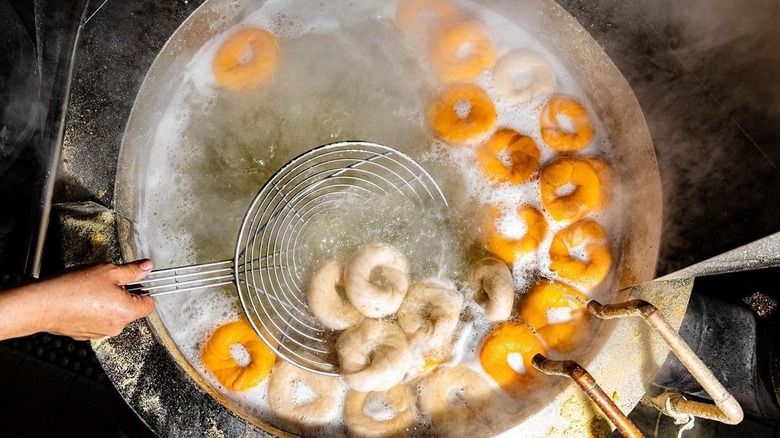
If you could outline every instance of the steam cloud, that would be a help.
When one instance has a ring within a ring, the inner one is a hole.
[[[656,150],[663,187],[664,205],[664,222],[658,275],[671,272],[780,230],[780,129],[780,88],[777,77],[780,72],[780,33],[775,24],[780,16],[780,3],[767,1],[742,2],[737,0],[694,0],[686,2],[664,0],[627,6],[619,3],[602,6],[602,26],[594,33],[627,78],[639,100],[648,123]],[[623,27],[614,31],[613,22]]]

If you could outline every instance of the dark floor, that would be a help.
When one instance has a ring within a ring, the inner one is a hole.
[[[151,437],[155,436],[122,399],[103,371],[88,342],[76,341],[70,338],[44,334],[0,342],[0,420],[7,432],[18,426],[20,434],[3,436],[44,436]]]

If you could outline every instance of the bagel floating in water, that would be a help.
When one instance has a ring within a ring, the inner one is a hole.
[[[480,362],[486,373],[491,376],[506,393],[513,397],[521,397],[529,393],[528,385],[542,374],[533,367],[531,360],[538,353],[547,355],[541,343],[527,326],[520,322],[504,322],[491,332],[484,341],[479,354]]]
[[[588,161],[573,157],[564,157],[551,162],[542,169],[540,176],[540,188],[542,205],[554,220],[567,222],[579,220],[592,211],[599,204],[601,196],[600,182],[597,173]]]
[[[242,391],[250,388],[258,384],[268,376],[276,361],[276,356],[258,336],[251,325],[245,319],[221,325],[213,332],[204,346],[201,354],[201,358],[208,371],[216,378],[219,383],[229,390],[234,391]],[[230,351],[238,348],[238,355]],[[241,363],[235,356],[245,356],[244,358],[239,357]]]
[[[406,298],[399,310],[397,316],[399,325],[413,346],[421,347],[424,352],[435,351],[445,349],[451,341],[454,332],[457,326],[463,302],[462,296],[455,291],[454,287],[434,279],[428,279],[411,285]]]
[[[604,230],[598,223],[592,220],[586,219],[574,223],[556,233],[553,238],[549,252],[550,256],[550,270],[568,282],[581,287],[587,290],[595,288],[603,282],[611,268],[611,250]]]
[[[373,318],[380,318],[396,312],[401,304],[407,292],[409,284],[409,268],[407,259],[397,248],[386,245],[372,244],[364,247],[353,254],[346,263],[344,270],[344,283],[345,293],[354,307],[364,315]]]
[[[487,29],[479,21],[463,21],[455,24],[443,30],[435,37],[431,46],[431,59],[434,69],[441,80],[445,82],[454,82],[471,80],[481,72],[492,67],[496,59],[496,50]]]
[[[278,62],[279,47],[275,37],[265,29],[248,27],[237,30],[224,41],[217,51],[212,64],[212,71],[217,82],[222,87],[236,91],[247,89],[261,84],[270,78],[276,69]]]
[[[479,146],[476,150],[477,161],[485,176],[495,184],[500,184],[504,183],[517,184],[528,181],[538,168],[540,160],[540,151],[534,140],[509,128],[502,128],[495,132],[490,139]]]
[[[367,319],[361,323],[346,330],[338,337],[336,344],[336,350],[340,364],[341,376],[346,384],[352,389],[363,392],[376,391],[384,391],[401,382],[411,366],[411,355],[406,337],[403,332],[396,324],[381,320]]]
[[[316,269],[309,282],[306,292],[306,299],[309,310],[325,327],[335,330],[343,330],[361,321],[365,317],[347,300],[343,285],[343,268],[341,264],[335,261],[329,261]]]
[[[469,283],[475,291],[474,301],[484,308],[485,315],[491,322],[504,321],[510,317],[514,301],[515,293],[512,275],[510,270],[504,262],[496,258],[488,257],[480,260],[472,265],[469,274]]]
[[[525,296],[519,317],[532,327],[549,348],[565,353],[572,351],[582,342],[587,332],[586,324],[589,320],[589,315],[584,306],[588,299],[581,292],[563,283],[549,280],[543,280],[535,285]]]
[[[558,152],[566,153],[579,151],[588,145],[594,137],[593,125],[587,112],[580,102],[568,96],[556,95],[543,108],[540,121],[542,138],[549,147]]]
[[[487,249],[492,253],[508,264],[512,264],[519,258],[536,250],[546,235],[548,227],[546,219],[539,211],[532,207],[526,205],[519,207],[516,211],[516,222],[510,222],[509,226],[499,227],[498,222],[502,217],[499,209],[494,206],[488,206],[487,221],[485,228]]]
[[[447,87],[429,107],[428,116],[434,131],[438,137],[445,141],[457,144],[464,144],[475,141],[491,132],[495,128],[497,117],[495,106],[486,92],[478,86],[470,83],[456,83]]]
[[[373,391],[369,392],[349,391],[346,396],[344,407],[344,421],[350,434],[358,437],[373,438],[398,438],[411,436],[414,426],[415,420],[412,409],[415,402],[412,392],[405,384],[399,384],[385,391]]]
[[[301,369],[284,361],[280,361],[271,374],[268,385],[268,401],[272,412],[278,416],[297,425],[299,424],[307,428],[318,427],[326,424],[334,418],[338,412],[341,390],[340,382],[337,377],[327,376],[309,372]]]
[[[611,192],[614,185],[617,179],[617,175],[614,169],[603,159],[596,157],[589,157],[586,159],[596,172],[599,180],[600,190],[600,196],[599,200],[594,207],[594,212],[602,211],[610,202],[612,197]]]

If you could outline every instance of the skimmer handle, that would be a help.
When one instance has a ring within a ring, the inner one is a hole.
[[[129,292],[152,297],[169,294],[203,289],[235,284],[234,265],[233,260],[222,261],[156,270],[152,271],[146,278],[139,282],[126,285],[125,289]]]

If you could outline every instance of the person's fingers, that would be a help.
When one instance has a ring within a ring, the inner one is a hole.
[[[155,306],[155,302],[153,298],[148,296],[144,296],[131,294],[131,305],[129,310],[131,311],[131,316],[133,320],[146,316],[150,314],[154,311]]]
[[[117,285],[123,285],[139,281],[147,276],[151,271],[153,267],[151,260],[147,259],[140,260],[120,265],[116,265],[112,270],[113,278]]]

